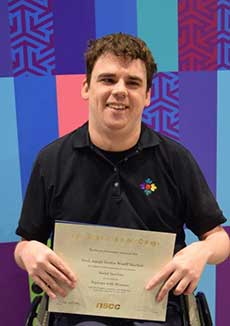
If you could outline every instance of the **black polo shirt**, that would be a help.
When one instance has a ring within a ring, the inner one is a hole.
[[[222,214],[197,164],[188,150],[176,142],[151,130],[142,124],[140,139],[135,147],[123,153],[116,154],[116,160],[112,159],[113,154],[104,152],[95,147],[90,141],[88,131],[88,123],[80,128],[46,146],[39,154],[34,166],[27,190],[18,227],[16,233],[26,239],[46,242],[52,231],[55,220],[63,220],[86,223],[177,233],[177,250],[184,246],[184,224],[198,236],[212,229],[226,220]]]

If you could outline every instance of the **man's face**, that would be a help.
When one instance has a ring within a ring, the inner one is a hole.
[[[150,105],[150,89],[147,93],[146,69],[144,63],[140,59],[130,60],[125,60],[112,54],[105,54],[98,58],[92,71],[90,85],[85,81],[83,85],[82,92],[83,99],[89,99],[89,120],[90,126],[98,131],[103,132],[124,130],[128,132],[133,131],[133,128],[139,128],[142,114],[144,107]]]

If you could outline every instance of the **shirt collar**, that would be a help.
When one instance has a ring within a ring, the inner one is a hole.
[[[141,149],[151,147],[158,145],[159,145],[160,142],[160,138],[157,133],[148,127],[142,122],[141,129],[141,134],[138,143],[139,148]]]
[[[149,128],[142,122],[141,129],[141,133],[140,137],[138,141],[138,147],[140,150],[146,148],[155,146],[159,144],[160,143],[160,139],[157,133]],[[92,144],[90,140],[89,134],[88,131],[88,122],[86,122],[86,123],[76,130],[73,135],[73,148],[79,148],[90,147]]]

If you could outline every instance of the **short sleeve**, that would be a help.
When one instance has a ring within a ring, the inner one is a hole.
[[[46,243],[51,231],[51,221],[48,215],[47,211],[47,192],[45,188],[44,175],[43,177],[42,172],[41,165],[38,158],[34,164],[25,196],[19,221],[18,226],[16,230],[16,234],[28,240],[35,240],[40,241]]]
[[[224,217],[222,212],[219,207],[217,202],[208,185],[200,168],[190,152],[184,148],[183,148],[179,163],[177,167],[179,182],[183,199],[183,205],[184,209],[183,212],[186,226],[195,234],[199,236],[209,231],[215,227],[225,222],[226,218]]]

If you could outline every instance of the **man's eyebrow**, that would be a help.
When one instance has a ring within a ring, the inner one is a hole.
[[[128,78],[129,80],[140,81],[138,82],[143,82],[143,79],[138,76],[134,75],[130,75]]]
[[[97,78],[97,79],[106,78],[112,78],[116,77],[116,74],[110,73],[101,73],[103,74],[99,74]],[[135,75],[128,75],[128,79],[127,77],[128,80],[138,81],[142,83],[143,81],[144,80],[140,77]]]
[[[97,77],[97,79],[104,78],[105,77],[107,78],[112,77],[110,78],[115,77],[115,74],[111,73],[101,73],[103,74],[99,74]]]

